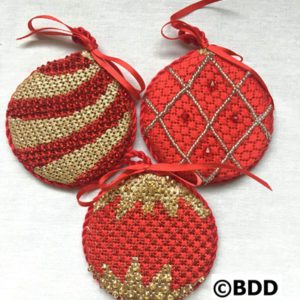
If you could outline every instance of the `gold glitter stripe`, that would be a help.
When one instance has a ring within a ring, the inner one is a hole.
[[[66,94],[72,90],[78,88],[80,85],[89,80],[101,69],[95,62],[88,67],[69,74],[57,75],[52,76],[43,74],[37,71],[34,72],[18,86],[15,92],[12,97],[17,100],[21,99],[36,98],[43,98],[50,97],[63,94]]]
[[[202,201],[200,200],[186,188],[173,179],[168,176],[160,176],[151,173],[147,173],[134,177],[130,178],[118,187],[107,192],[94,205],[94,211],[101,209],[116,198],[118,195],[121,199],[116,210],[116,219],[118,220],[122,218],[129,210],[133,209],[137,202],[141,202],[143,206],[142,207],[145,214],[153,212],[156,202],[160,202],[166,210],[169,216],[176,217],[179,206],[178,201],[182,199],[197,213],[200,218],[205,218],[210,215],[210,210],[206,208]]]
[[[115,99],[118,92],[118,85],[116,81],[109,84],[105,94],[101,95],[99,99],[94,105],[87,106],[81,110],[76,112],[69,116],[65,117],[52,118],[48,119],[30,120],[25,121],[21,119],[9,117],[8,121],[14,146],[18,149],[29,147],[34,147],[40,144],[47,143],[57,139],[65,137],[76,131],[78,131],[86,125],[96,120]]]
[[[129,128],[131,118],[129,112],[126,112],[123,116],[118,125],[109,129],[94,142],[86,145],[69,154],[64,155],[63,157],[44,166],[35,168],[34,172],[48,180],[64,184],[72,184],[76,179],[78,177],[93,167],[97,162],[108,154],[111,150],[126,134]]]
[[[154,276],[150,284],[145,286],[142,282],[142,277],[140,265],[137,258],[132,258],[132,263],[129,268],[125,277],[125,282],[123,283],[110,269],[108,265],[104,264],[102,267],[104,271],[102,276],[94,270],[93,266],[89,267],[90,272],[92,272],[94,276],[99,282],[100,287],[104,289],[116,298],[119,298],[125,300],[139,299],[148,300],[169,300],[182,299],[190,294],[198,283],[202,283],[206,278],[202,277],[194,284],[189,284],[177,290],[172,290],[171,283],[172,285],[171,265],[164,265],[159,273]]]

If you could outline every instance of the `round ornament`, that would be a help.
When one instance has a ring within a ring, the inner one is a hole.
[[[14,153],[27,170],[46,183],[67,187],[73,187],[90,183],[120,163],[123,157],[131,148],[135,138],[136,126],[136,116],[132,95],[138,97],[138,92],[130,86],[113,62],[117,61],[123,68],[126,63],[111,57],[107,57],[98,50],[96,41],[89,33],[82,28],[72,28],[51,16],[40,16],[32,19],[29,23],[30,34],[67,35],[71,36],[74,42],[84,45],[87,50],[74,53],[62,59],[55,60],[39,67],[17,87],[8,105],[7,114],[7,134],[9,142]],[[47,28],[33,29],[32,21],[38,18],[49,19],[64,25],[70,30],[62,33],[59,29]]]
[[[273,130],[273,116],[274,106],[272,98],[264,82],[256,72],[242,62],[242,57],[230,50],[219,46],[209,44],[203,32],[178,19],[217,0],[205,0],[196,3],[178,12],[171,17],[170,25],[178,30],[178,37],[172,38],[168,37],[162,32],[167,39],[178,39],[186,43],[194,43],[198,49],[190,52],[173,62],[158,73],[149,85],[145,93],[141,109],[140,125],[144,139],[152,155],[158,162],[177,163],[198,163],[202,164],[211,163],[234,165],[237,169],[210,168],[197,172],[204,184],[229,180],[241,174],[238,169],[249,169],[256,165],[268,147]]]
[[[163,171],[153,171],[157,166],[148,163],[131,166],[132,170],[126,169],[122,177],[105,190],[101,192],[87,212],[83,230],[83,247],[90,270],[100,286],[117,299],[172,300],[185,298],[205,280],[213,264],[216,255],[217,245],[217,229],[212,212],[203,198],[194,190],[176,177]]]

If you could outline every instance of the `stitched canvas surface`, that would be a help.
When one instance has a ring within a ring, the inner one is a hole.
[[[38,68],[24,81],[17,88],[8,105],[7,116],[7,135],[11,146],[15,154],[24,166],[37,177],[47,183],[71,187],[86,184],[96,180],[103,174],[118,164],[133,142],[135,133],[135,109],[131,98],[125,90],[103,69],[96,63],[88,52],[84,52],[71,54],[65,58],[50,62]]]
[[[189,189],[168,176],[163,176],[150,173],[146,173],[131,177],[116,187],[103,194],[95,204],[88,211],[83,231],[83,246],[90,270],[101,287],[116,298],[127,300],[134,299],[155,300],[183,299],[188,295],[204,281],[212,266],[216,254],[217,244],[217,230],[212,213],[204,200],[196,192]]]
[[[269,145],[273,128],[273,113],[274,107],[272,99],[268,92],[264,89],[252,74],[206,50],[198,50],[190,52],[162,70],[152,81],[147,89],[141,111],[141,126],[144,139],[150,151],[159,162],[202,163],[209,163],[228,164],[240,168],[248,169],[252,167],[258,162]],[[205,184],[229,180],[239,175],[239,171],[217,168],[211,168],[198,173]]]

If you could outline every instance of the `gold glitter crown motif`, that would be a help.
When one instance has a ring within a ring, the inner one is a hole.
[[[133,258],[130,266],[127,272],[124,284],[118,279],[105,263],[102,267],[105,273],[101,276],[96,272],[92,266],[88,268],[99,282],[100,287],[104,289],[116,298],[123,300],[171,300],[182,299],[189,295],[194,290],[195,286],[204,281],[204,277],[199,278],[195,284],[189,284],[177,290],[172,290],[171,285],[172,280],[171,269],[171,265],[164,265],[160,272],[155,275],[149,285],[144,285],[142,282],[142,277],[138,258]]]
[[[210,210],[204,206],[204,205],[193,193],[173,179],[168,176],[160,176],[151,173],[147,173],[130,178],[117,187],[104,194],[94,205],[94,211],[101,209],[111,202],[117,197],[121,198],[116,211],[116,219],[121,219],[129,210],[133,209],[137,202],[141,202],[144,213],[149,213],[153,212],[156,202],[160,202],[166,210],[169,216],[177,217],[178,205],[179,200],[182,199],[198,214],[200,218],[205,218],[210,214]]]

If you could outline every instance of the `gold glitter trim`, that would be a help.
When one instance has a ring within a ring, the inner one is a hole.
[[[97,273],[91,265],[89,270],[99,282],[100,287],[104,289],[114,297],[124,300],[171,300],[182,299],[190,294],[198,283],[202,283],[206,278],[202,277],[194,284],[189,284],[177,290],[172,290],[171,286],[172,280],[171,270],[172,266],[170,265],[164,265],[161,271],[155,275],[149,285],[145,286],[142,282],[142,277],[138,258],[133,258],[132,263],[127,272],[124,283],[117,277],[114,274],[106,263],[102,266],[104,273],[102,276]]]
[[[203,203],[186,188],[173,179],[168,176],[159,176],[151,173],[147,173],[130,178],[115,188],[105,193],[94,205],[94,211],[101,209],[114,200],[117,196],[121,198],[116,211],[116,219],[120,219],[130,210],[135,206],[136,202],[141,202],[144,213],[152,213],[156,202],[161,202],[169,216],[175,217],[177,215],[179,199],[183,199],[201,218],[205,218],[210,214],[210,210],[205,207]]]
[[[116,80],[107,86],[106,93],[101,96],[94,105],[87,106],[79,111],[77,111],[70,116],[46,119],[24,121],[23,119],[9,117],[8,121],[13,143],[16,149],[28,147],[34,147],[40,144],[50,142],[57,139],[65,137],[76,131],[78,131],[86,125],[96,120],[115,99],[118,92],[118,85]]]
[[[59,159],[41,167],[36,167],[34,170],[35,173],[51,181],[52,181],[64,184],[70,184],[74,182],[76,178],[93,167],[101,158],[105,157],[118,142],[121,141],[128,131],[130,125],[131,117],[129,112],[126,112],[123,116],[118,125],[115,127],[110,128],[93,143],[88,144],[79,149],[78,149],[71,153],[63,156]]]
[[[75,89],[85,82],[91,79],[100,69],[99,65],[93,62],[89,67],[82,69],[70,74],[56,75],[46,75],[41,73],[37,71],[34,72],[18,86],[15,92],[12,97],[14,99],[42,98],[55,96],[57,95],[66,94],[72,90]]]

